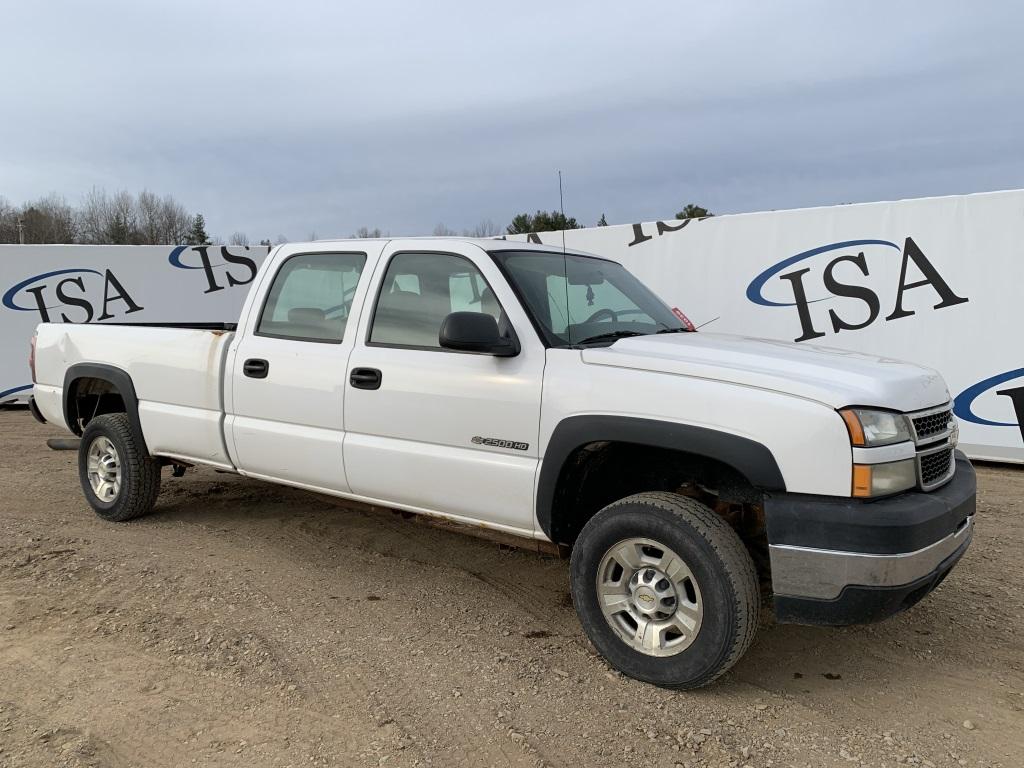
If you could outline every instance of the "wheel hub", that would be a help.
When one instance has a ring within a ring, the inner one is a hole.
[[[645,568],[635,572],[629,582],[630,592],[634,607],[638,612],[651,619],[660,620],[666,619],[674,613],[677,600],[675,590],[665,574],[656,568]]]
[[[112,442],[107,437],[101,436],[94,439],[88,450],[87,457],[87,476],[93,492],[99,500],[108,503],[115,501],[120,491],[122,475],[118,452]]]
[[[600,607],[609,625],[624,642],[635,650],[652,656],[670,656],[685,650],[692,643],[700,629],[703,616],[703,603],[698,585],[687,563],[672,550],[656,541],[644,538],[632,538],[617,543],[606,552],[599,564],[597,582],[597,594]]]

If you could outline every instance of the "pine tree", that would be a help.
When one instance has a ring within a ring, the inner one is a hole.
[[[695,204],[689,203],[682,210],[676,214],[676,219],[703,218],[710,217],[714,215],[705,208]]]
[[[193,220],[191,228],[187,237],[187,241],[189,245],[209,245],[211,241],[205,229],[205,219],[201,213],[197,213]]]
[[[600,218],[597,223],[596,227],[603,227],[608,226],[608,221],[607,223],[606,217],[604,213],[602,213]]]

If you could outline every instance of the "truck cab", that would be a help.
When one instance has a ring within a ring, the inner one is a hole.
[[[78,470],[86,500],[101,517],[120,522],[149,512],[157,502],[162,468],[206,465],[268,481],[447,519],[557,545],[569,553],[572,597],[587,636],[615,668],[661,686],[688,688],[708,684],[735,663],[753,640],[763,597],[781,621],[839,625],[877,620],[912,606],[942,581],[969,546],[975,510],[975,477],[969,461],[956,450],[957,429],[945,383],[938,373],[912,364],[838,350],[694,331],[685,318],[619,264],[593,255],[504,240],[410,239],[329,241],[280,246],[267,258],[252,285],[236,328],[42,324],[33,343],[35,413],[82,436]]]

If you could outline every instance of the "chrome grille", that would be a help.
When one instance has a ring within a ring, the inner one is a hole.
[[[916,448],[916,459],[919,485],[922,490],[929,491],[942,485],[952,478],[955,471],[956,424],[950,403],[939,407],[920,412],[907,414],[912,426]]]
[[[918,460],[919,470],[919,477],[922,489],[929,490],[946,481],[950,476],[954,468],[953,453],[953,447],[943,446],[940,450],[919,454]]]
[[[948,431],[952,416],[950,408],[945,408],[941,410],[912,417],[913,426],[916,437],[919,442],[935,436],[940,435]]]

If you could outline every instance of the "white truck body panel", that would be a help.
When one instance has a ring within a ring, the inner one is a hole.
[[[632,416],[714,429],[754,440],[771,449],[788,488],[800,488],[803,493],[841,496],[849,494],[851,478],[851,448],[845,426],[836,412],[813,401],[751,386],[728,384],[701,377],[689,377],[660,372],[644,377],[642,397],[638,391],[635,369],[609,365],[580,365],[581,356],[585,361],[591,350],[548,349],[541,436],[545,445],[558,424],[570,416],[591,415]],[[814,445],[814,461],[807,459],[809,446]],[[610,349],[640,338],[618,341]],[[682,335],[658,339],[681,339]],[[793,429],[792,424],[800,424],[800,430]]]
[[[702,332],[696,334],[656,335],[623,339],[610,347],[583,350],[582,356],[585,363],[667,373],[764,389],[816,401],[834,409],[852,405],[880,405],[906,412],[917,411],[949,401],[950,395],[939,373],[911,363],[839,349],[733,335]]]
[[[227,348],[234,335],[229,332],[138,326],[107,327],[97,324],[44,324],[39,327],[36,346],[37,387],[44,396],[36,398],[40,409],[48,420],[66,426],[61,397],[65,373],[71,366],[84,363],[110,365],[125,371],[132,379],[139,401],[139,413],[149,449],[153,454],[179,458],[220,467],[231,467],[222,435],[223,415],[222,382]]]

